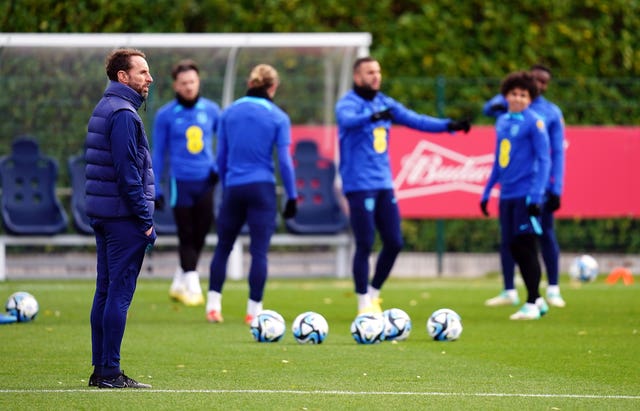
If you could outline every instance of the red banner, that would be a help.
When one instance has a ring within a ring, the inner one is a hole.
[[[495,133],[493,126],[474,126],[469,134],[425,133],[394,125],[391,131],[389,148],[396,192],[402,216],[406,218],[480,218],[479,200],[490,173],[494,157]],[[640,169],[640,128],[628,127],[570,127],[566,129],[566,150],[564,192],[562,198],[562,206],[556,215],[560,218],[567,217],[598,218],[613,217],[640,217],[640,211]],[[335,127],[322,127],[294,126],[292,133],[294,142],[304,138],[308,138],[318,141],[322,155],[332,158],[337,146]],[[499,186],[493,190],[488,209],[494,218],[497,214],[497,207],[499,192]]]

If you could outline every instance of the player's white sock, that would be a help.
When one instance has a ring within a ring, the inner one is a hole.
[[[355,294],[357,295],[358,303],[358,310],[361,311],[369,307],[371,303],[371,299],[369,295],[367,294]]]
[[[551,295],[558,294],[560,293],[560,289],[558,285],[548,285],[546,290],[548,295],[551,294]]]
[[[379,298],[380,292],[380,290],[375,288],[370,285],[368,285],[368,294],[370,298],[371,301],[373,301]]]
[[[262,302],[256,302],[250,299],[248,299],[247,306],[247,314],[253,317],[255,317],[263,308]]]
[[[216,311],[221,312],[221,304],[222,294],[218,292],[209,290],[207,294],[207,301],[206,310],[207,312],[212,311]]]
[[[505,291],[508,297],[514,300],[518,298],[518,295],[517,290],[513,289],[507,289]]]

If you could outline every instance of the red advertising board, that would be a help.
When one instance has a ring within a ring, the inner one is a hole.
[[[469,134],[425,133],[394,125],[392,129],[389,149],[396,192],[402,216],[406,218],[480,218],[479,200],[492,168],[495,142],[494,128],[490,126],[474,126]],[[581,127],[569,126],[566,130],[566,168],[562,206],[556,217],[604,218],[609,217],[640,217],[640,127]],[[292,132],[294,142],[302,138],[310,138],[318,141],[322,155],[332,158],[337,146],[335,127],[305,127],[295,126]],[[497,214],[499,186],[493,190],[489,210],[494,218]]]

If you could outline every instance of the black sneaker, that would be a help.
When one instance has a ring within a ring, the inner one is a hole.
[[[116,377],[112,379],[100,379],[98,383],[99,388],[115,389],[128,388],[134,388],[138,389],[151,388],[151,385],[138,382],[128,377],[122,371],[121,374]]]
[[[88,386],[91,387],[95,387],[99,386],[100,378],[93,373],[92,373],[89,379]]]

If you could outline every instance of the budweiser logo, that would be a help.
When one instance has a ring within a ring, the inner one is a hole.
[[[402,158],[401,163],[401,168],[394,181],[397,199],[404,199],[457,191],[461,191],[478,194],[482,194],[486,182],[490,175],[494,158],[494,153],[478,156],[467,156],[433,143],[422,140],[415,147],[413,151]],[[494,188],[491,195],[497,195],[499,191]]]

